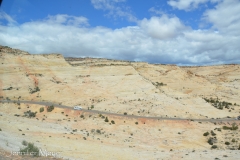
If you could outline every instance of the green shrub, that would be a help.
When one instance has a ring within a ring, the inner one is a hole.
[[[96,132],[99,134],[101,134],[101,130],[97,129]]]
[[[237,127],[236,123],[233,123],[231,127],[225,126],[223,126],[223,129],[226,130],[237,130],[238,129],[238,125]]]
[[[211,145],[213,145],[213,141],[211,137],[210,137],[207,142]]]
[[[6,89],[2,89],[5,90],[12,90],[13,88],[14,87],[10,87]]]
[[[27,146],[25,148],[21,148],[20,151],[21,152],[28,153],[32,152],[33,154],[31,155],[35,156],[39,156],[39,151],[38,147],[34,146],[34,144],[32,143],[27,143]]]
[[[108,118],[106,116],[105,121],[105,122],[109,122]]]
[[[238,128],[238,127],[235,122],[234,124],[233,122],[232,126],[232,130],[237,130]]]
[[[225,145],[230,145],[230,143],[229,142],[225,142]]]
[[[126,111],[125,113],[124,111],[124,115],[127,115]]]
[[[44,107],[41,107],[39,111],[42,112],[44,111]]]
[[[226,145],[230,145],[230,143],[229,142],[225,142]]]
[[[210,148],[215,149],[217,148],[217,145],[211,145],[213,146]]]
[[[138,122],[135,122],[136,125],[138,125]]]
[[[33,112],[30,110],[26,112],[24,112],[24,116],[28,117],[29,118],[35,117],[37,112]]]
[[[37,91],[40,91],[39,87],[38,86],[34,89]]]
[[[116,123],[112,120],[111,123],[114,124]]]
[[[22,145],[27,146],[28,145],[27,141],[23,140],[22,143]]]
[[[209,134],[209,132],[206,132],[202,135],[204,136],[208,136]]]
[[[39,88],[37,85],[37,88],[36,86],[34,90],[33,91],[30,87],[30,93],[32,94],[41,90]]]
[[[225,126],[223,126],[223,129],[226,130],[231,130],[231,127]]]
[[[54,106],[52,105],[47,107],[47,112],[52,112],[50,111],[54,110]]]
[[[211,135],[213,136],[217,135],[212,131],[211,130]]]
[[[168,85],[161,82],[160,83],[158,82],[154,83],[153,84],[153,85],[157,86],[161,86]]]

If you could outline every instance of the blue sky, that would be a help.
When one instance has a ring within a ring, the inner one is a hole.
[[[49,15],[65,14],[70,15],[79,16],[83,16],[89,19],[89,23],[91,27],[102,26],[108,27],[114,29],[128,26],[135,25],[134,21],[129,20],[127,16],[122,15],[118,15],[110,12],[112,11],[106,8],[103,3],[102,8],[94,7],[94,4],[89,0],[55,0],[47,1],[37,0],[33,1],[27,0],[23,0],[19,1],[15,0],[4,0],[3,4],[1,9],[16,20],[19,24],[26,22],[33,21],[46,18]],[[184,23],[190,26],[196,30],[199,26],[200,20],[204,10],[207,8],[213,8],[213,4],[209,2],[204,5],[200,5],[198,9],[190,11],[179,10],[172,8],[167,2],[169,1],[149,0],[133,0],[129,1],[124,1],[117,3],[112,2],[111,5],[115,5],[120,8],[124,12],[129,13],[137,19],[150,18],[153,16],[158,16],[161,14],[167,14],[171,16],[177,15]]]
[[[182,65],[204,65],[234,63],[240,63],[240,27],[240,0],[131,0],[25,0],[3,0],[0,12],[0,45],[4,45],[25,50],[31,53],[60,53],[65,56],[80,57],[88,56],[93,57],[108,58],[141,61],[146,61],[150,63],[166,63]]]

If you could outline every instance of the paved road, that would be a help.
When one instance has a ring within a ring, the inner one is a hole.
[[[203,122],[227,122],[238,121],[234,118],[229,118],[211,119],[195,119],[179,118],[161,117],[150,117],[142,116],[130,115],[126,115],[114,113],[106,112],[102,111],[92,110],[82,109],[83,112],[95,113],[100,114],[111,115],[123,117],[134,118],[138,119],[139,118],[151,119],[162,120],[173,120],[180,121],[187,120]],[[7,103],[18,103],[35,104],[47,106],[54,105],[52,106],[65,109],[69,109],[73,110],[73,107],[62,105],[50,102],[28,101],[21,100],[23,101],[15,100],[0,100],[0,102]]]

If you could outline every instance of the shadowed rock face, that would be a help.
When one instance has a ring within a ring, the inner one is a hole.
[[[240,114],[240,101],[239,97],[240,91],[240,65],[227,65],[196,67],[181,67],[172,65],[150,64],[143,62],[136,62],[91,58],[65,58],[60,54],[46,54],[38,55],[0,46],[0,95],[1,99],[47,101],[72,106],[79,105],[86,109],[90,109],[129,115],[154,116],[201,119],[212,118],[235,117]],[[150,120],[146,118],[137,119],[95,114],[55,107],[52,112],[47,112],[47,106],[20,104],[0,103],[0,125],[2,130],[0,134],[0,147],[8,151],[20,149],[22,140],[34,142],[36,146],[44,148],[50,151],[61,151],[61,155],[66,158],[79,159],[155,159],[159,158],[172,159],[187,159],[186,154],[192,153],[190,159],[212,159],[226,154],[231,158],[236,159],[237,152],[225,152],[226,145],[221,143],[226,141],[230,142],[229,148],[236,147],[238,143],[228,139],[233,134],[236,141],[240,141],[238,131],[225,130],[217,131],[225,125],[230,126],[230,122],[213,124],[208,122],[201,123],[190,121]],[[202,157],[202,151],[212,148],[207,142],[209,138],[221,151],[208,150],[208,157]],[[37,112],[34,118],[23,117],[26,111]],[[211,133],[214,129],[216,140],[210,135],[204,138],[203,133],[207,132]],[[44,106],[44,112],[38,111]],[[174,149],[170,154],[169,149]],[[105,122],[107,116],[109,121]]]

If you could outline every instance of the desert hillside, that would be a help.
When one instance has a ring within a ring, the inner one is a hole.
[[[230,65],[198,67],[181,67],[173,65],[158,65],[141,62],[135,62],[111,60],[107,59],[83,58],[65,58],[60,54],[45,54],[41,55],[29,54],[19,50],[3,47],[0,51],[1,61],[0,72],[1,76],[0,83],[0,96],[6,99],[6,97],[12,100],[22,100],[47,101],[64,104],[69,106],[80,105],[87,108],[94,104],[94,110],[105,110],[110,112],[121,113],[127,112],[128,114],[152,116],[160,116],[196,118],[202,118],[207,117],[218,118],[229,116],[231,117],[239,115],[239,107],[236,107],[240,102],[239,96],[240,92],[240,65]],[[210,104],[206,102],[203,98],[218,100],[221,102],[231,103],[228,108],[217,109]],[[36,88],[40,89],[37,92]],[[236,110],[230,111],[236,108]]]
[[[211,66],[182,66],[158,64],[151,64],[144,62],[137,62],[95,58],[76,58],[64,57],[60,54],[32,54],[16,49],[0,46],[0,100],[50,102],[71,107],[79,105],[86,109],[129,115],[145,116],[146,118],[133,119],[133,118],[93,114],[86,112],[60,108],[55,107],[52,112],[46,112],[47,106],[44,106],[44,111],[39,111],[42,106],[38,105],[19,103],[0,103],[0,148],[9,154],[13,150],[19,150],[22,146],[21,142],[25,140],[31,142],[38,146],[53,151],[59,151],[62,159],[95,159],[178,159],[182,157],[186,159],[213,159],[217,157],[221,158],[227,154],[229,159],[239,157],[239,151],[228,151],[237,150],[240,140],[238,130],[223,130],[223,126],[239,125],[239,121],[233,119],[240,114],[240,65],[235,64]],[[209,121],[203,122],[191,121],[187,119],[217,119],[226,118],[233,118],[229,121],[213,123]],[[153,120],[146,117],[166,117],[186,119],[187,120]],[[25,113],[29,110],[36,112],[35,118],[27,117]],[[213,144],[208,143],[209,138],[213,138],[213,143],[218,146],[215,150],[210,148]],[[224,145],[226,141],[230,141],[230,145]],[[203,136],[207,131],[211,135]],[[108,116],[109,122],[105,121]]]

